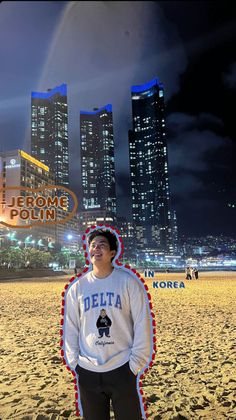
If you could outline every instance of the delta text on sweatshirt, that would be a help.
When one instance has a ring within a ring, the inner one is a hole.
[[[83,276],[68,289],[65,300],[64,331],[64,346],[65,354],[69,367],[74,370],[77,364],[85,369],[96,372],[106,372],[117,368],[129,361],[130,368],[135,375],[148,363],[151,353],[151,345],[152,341],[150,319],[147,300],[142,285],[128,273],[120,269],[114,268],[111,274],[104,278],[96,278],[91,270]]]

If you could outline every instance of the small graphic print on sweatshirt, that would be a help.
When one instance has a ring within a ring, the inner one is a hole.
[[[112,324],[112,323],[111,319],[107,316],[105,308],[100,311],[100,315],[98,318],[96,325],[97,326],[99,335],[98,338],[102,338],[105,333],[106,338],[107,337],[110,337],[110,327]]]

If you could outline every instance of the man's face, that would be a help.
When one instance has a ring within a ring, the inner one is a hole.
[[[110,246],[108,241],[106,237],[100,236],[96,236],[91,242],[89,246],[89,250],[92,263],[102,265],[106,264],[111,263],[111,259],[115,256],[116,252],[115,250],[110,251]]]

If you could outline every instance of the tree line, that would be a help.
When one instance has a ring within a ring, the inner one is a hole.
[[[52,263],[57,263],[59,267],[64,268],[69,268],[69,263],[70,259],[75,259],[77,267],[82,267],[85,263],[85,261],[83,253],[77,252],[78,253],[73,253],[69,251],[65,251],[53,252],[38,250],[34,248],[26,248],[22,249],[15,247],[10,246],[5,248],[0,249],[0,266],[3,270],[3,268],[46,268]]]

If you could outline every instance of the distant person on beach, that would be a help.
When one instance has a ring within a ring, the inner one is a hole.
[[[91,261],[93,266],[92,270],[86,273],[67,290],[64,323],[65,354],[69,367],[77,372],[78,378],[80,399],[85,420],[110,420],[110,401],[111,401],[116,419],[125,420],[141,420],[142,416],[139,398],[136,386],[137,373],[148,364],[151,352],[151,326],[147,302],[143,288],[131,275],[122,269],[113,268],[112,261],[117,252],[118,246],[115,234],[107,230],[96,229],[88,237],[89,250]]]
[[[194,271],[195,278],[198,279],[199,273],[197,268],[195,268]]]
[[[195,279],[195,273],[194,268],[191,267],[190,270],[191,279]]]
[[[185,274],[186,274],[186,278],[187,280],[191,280],[192,279],[190,269],[190,267],[186,267]]]
[[[77,267],[75,266],[74,270],[74,274],[77,275]]]

